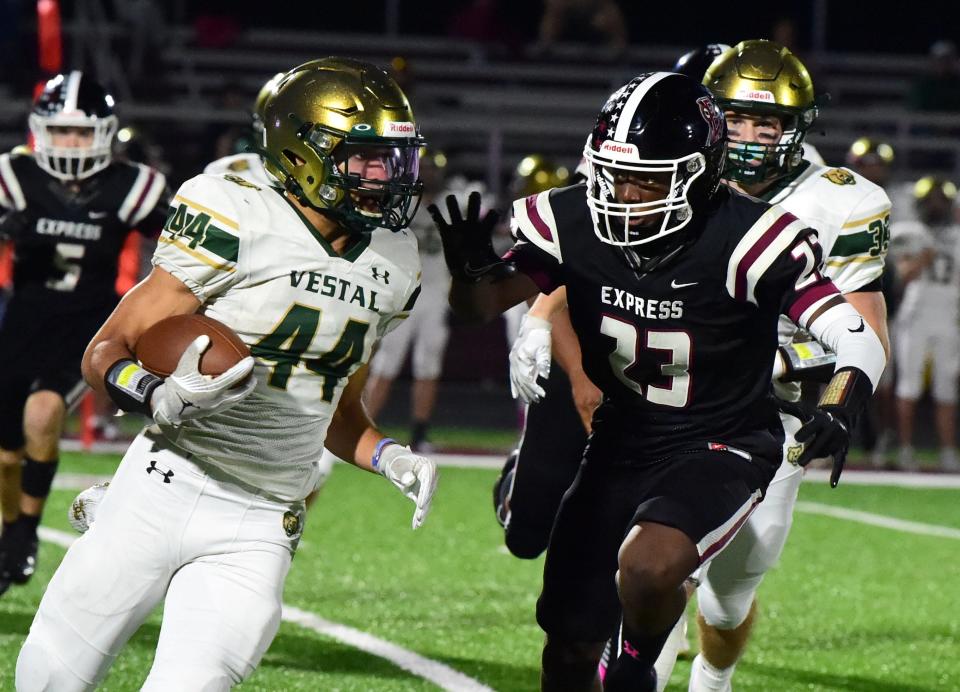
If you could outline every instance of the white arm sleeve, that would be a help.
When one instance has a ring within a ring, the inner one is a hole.
[[[835,372],[846,367],[855,367],[866,374],[875,390],[885,367],[886,359],[882,344],[876,334],[859,313],[848,303],[844,301],[833,306],[822,313],[811,323],[806,326],[808,330],[820,343],[836,353],[836,361]]]

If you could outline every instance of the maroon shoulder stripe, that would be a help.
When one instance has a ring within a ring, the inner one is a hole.
[[[534,227],[541,236],[548,241],[553,242],[552,232],[547,224],[541,216],[537,208],[537,199],[540,194],[536,194],[527,197],[525,200],[526,209],[530,220]]]
[[[740,260],[737,266],[736,271],[734,299],[742,301],[747,301],[747,275],[751,267],[785,227],[796,220],[795,216],[789,213],[785,213],[773,222]]]
[[[833,283],[828,279],[823,279],[802,290],[796,294],[792,303],[787,310],[787,314],[794,322],[799,324],[800,316],[811,306],[822,299],[831,295],[835,294],[839,295],[839,291]]]
[[[154,169],[150,168],[148,174],[148,178],[146,183],[128,217],[127,222],[129,224],[133,224],[144,201],[152,187],[156,174]]]

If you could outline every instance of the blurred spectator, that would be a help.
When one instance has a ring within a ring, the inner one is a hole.
[[[447,164],[446,154],[439,151],[424,151],[420,161],[420,172],[424,185],[420,209],[410,226],[418,241],[422,270],[421,294],[409,318],[393,331],[385,336],[371,362],[365,401],[369,415],[375,420],[387,401],[394,380],[401,370],[408,352],[412,349],[413,388],[411,394],[411,447],[414,451],[427,452],[433,449],[428,437],[428,430],[435,406],[438,384],[449,334],[447,298],[450,282],[450,276],[443,257],[439,233],[425,208],[443,198]]]
[[[614,58],[620,56],[626,48],[628,43],[627,22],[621,9],[615,0],[545,0],[545,9],[541,19],[538,44],[534,48],[535,52],[548,52],[558,42],[580,42],[600,46],[606,54],[599,57]]]
[[[958,69],[957,50],[953,41],[939,40],[932,44],[929,52],[930,60],[928,73],[912,85],[909,100],[910,108],[921,111],[960,111],[960,69]]]
[[[956,403],[960,370],[960,228],[953,219],[957,190],[952,182],[929,175],[915,185],[916,221],[894,223],[892,231],[891,254],[905,287],[895,326],[897,382],[896,391],[900,445],[899,464],[901,468],[918,469],[912,446],[914,417],[917,401],[925,389],[930,388],[935,404],[937,433],[940,445],[940,468],[952,471],[960,470],[956,452]]]

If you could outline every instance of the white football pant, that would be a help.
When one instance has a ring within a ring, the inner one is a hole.
[[[126,453],[97,512],[96,522],[68,551],[47,588],[16,664],[17,692],[89,690],[97,686],[129,638],[158,604],[164,602],[164,613],[155,659],[142,690],[226,690],[244,680],[258,665],[280,625],[283,584],[303,527],[303,503],[281,503],[252,490],[209,476],[193,462],[141,433]]]
[[[960,372],[960,329],[953,325],[946,325],[952,328],[945,332],[941,329],[934,331],[921,325],[898,324],[895,343],[897,378],[895,393],[899,399],[918,400],[924,391],[924,375],[928,360],[932,361],[931,393],[936,402],[948,404],[957,403],[957,385]]]
[[[794,435],[801,426],[801,421],[795,417],[780,413],[785,431],[784,460],[770,484],[763,500],[752,513],[744,525],[720,554],[715,557],[701,574],[701,582],[697,592],[699,610],[708,624],[722,630],[731,630],[743,623],[748,614],[756,592],[766,572],[777,564],[786,542],[792,524],[793,512],[803,475],[803,469],[790,461],[798,452]]]

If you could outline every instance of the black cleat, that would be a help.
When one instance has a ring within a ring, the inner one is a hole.
[[[21,524],[16,524],[10,532],[9,538],[6,542],[6,551],[3,557],[3,573],[0,579],[17,584],[25,584],[35,572],[38,543],[37,535],[33,531],[25,530]]]

